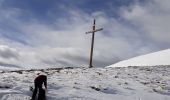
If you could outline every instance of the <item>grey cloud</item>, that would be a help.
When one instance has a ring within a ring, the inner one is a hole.
[[[87,64],[87,59],[86,54],[89,52],[85,53],[87,52],[81,49],[75,48],[52,48],[48,50],[46,47],[44,53],[44,54],[48,53],[47,54],[47,55],[43,57],[42,55],[40,58],[40,62],[51,65],[67,66],[86,66]],[[50,53],[47,52],[52,52]]]
[[[16,68],[20,68],[22,67],[14,64],[11,64],[0,62],[0,66],[7,67],[12,67]]]
[[[16,49],[11,48],[6,46],[2,46],[1,44],[0,49],[0,57],[7,59],[14,58],[14,59],[18,59],[19,55]]]

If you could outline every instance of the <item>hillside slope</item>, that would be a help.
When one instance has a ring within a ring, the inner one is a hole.
[[[36,73],[42,72],[47,74],[48,89],[47,94],[47,100],[170,100],[170,66],[158,66],[156,67],[140,67],[106,68],[90,68],[92,69],[84,68],[65,69],[43,70],[16,71],[4,72],[5,71],[0,72],[0,100],[29,100],[32,94],[28,87],[33,85],[34,78],[36,77]]]
[[[112,65],[106,67],[120,67],[135,66],[150,66],[165,65],[170,65],[170,49],[166,49],[168,50],[164,50],[148,54],[132,58],[127,60],[121,61]]]

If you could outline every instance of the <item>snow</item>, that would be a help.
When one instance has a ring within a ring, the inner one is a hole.
[[[0,100],[29,100],[32,94],[32,93],[29,89],[30,86],[33,86],[33,81],[36,76],[37,72],[45,73],[48,78],[48,89],[46,92],[47,100],[170,100],[170,66],[155,66],[151,67],[133,67],[111,68],[69,68],[57,69],[36,70],[8,71],[0,71]]]
[[[170,58],[170,49],[166,49],[168,50],[164,50],[148,54],[132,58],[127,60],[121,61],[115,64],[108,66],[106,67],[120,67],[135,66],[150,66],[165,65],[170,65],[170,60],[169,62]]]
[[[3,71],[8,70],[18,70],[22,68],[11,67],[8,67],[0,66],[0,71],[5,70]]]

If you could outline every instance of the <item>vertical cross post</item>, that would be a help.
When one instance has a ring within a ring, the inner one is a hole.
[[[93,52],[94,44],[94,40],[95,32],[103,30],[103,28],[97,29],[95,28],[96,20],[94,18],[93,27],[92,31],[86,32],[86,34],[92,33],[92,37],[91,46],[90,57],[89,68],[92,68],[94,66],[92,65],[93,59]]]

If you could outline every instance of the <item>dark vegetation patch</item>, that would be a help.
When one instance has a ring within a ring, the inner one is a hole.
[[[101,75],[103,74],[99,72],[95,72],[99,75]]]
[[[30,72],[39,71],[47,73],[47,76],[49,74],[48,71],[53,70],[54,70],[59,73],[61,72],[59,71],[66,69],[71,69],[82,68],[84,67],[65,67],[61,68],[55,68],[41,69],[37,69],[23,70],[18,70],[10,71],[6,71],[6,73],[17,72],[15,73],[22,74],[24,72]],[[0,73],[4,73],[4,71],[0,72]]]
[[[102,89],[92,86],[91,85],[91,89],[93,89],[97,91],[100,91]]]
[[[121,94],[121,92],[119,90],[110,88],[109,87],[105,88],[100,88],[93,86],[91,86],[91,89],[102,92],[108,94]]]
[[[0,71],[0,73],[5,73],[5,71]]]
[[[0,89],[8,89],[12,87],[13,86],[7,85],[0,85]]]

